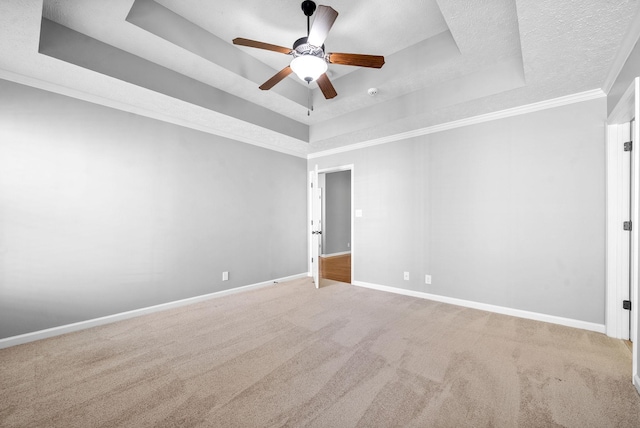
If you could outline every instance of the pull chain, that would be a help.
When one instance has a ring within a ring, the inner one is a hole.
[[[308,94],[308,117],[310,116],[310,112],[312,109],[311,93],[311,89],[309,87]],[[307,37],[309,36],[310,32],[310,15],[307,15]],[[308,83],[309,86],[310,84],[310,82],[306,82]]]
[[[309,92],[307,92],[307,116],[311,116],[311,112],[313,111],[313,93],[311,90],[311,88],[309,88]],[[306,82],[310,85],[311,85],[311,82]]]

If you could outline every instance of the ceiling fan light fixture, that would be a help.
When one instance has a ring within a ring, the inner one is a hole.
[[[291,61],[290,66],[296,75],[302,80],[308,83],[315,81],[319,77],[327,71],[328,67],[327,63],[324,59],[317,56],[307,54],[298,56]]]
[[[271,51],[293,56],[291,63],[258,87],[262,90],[268,90],[294,72],[301,80],[309,83],[316,81],[319,88],[326,99],[332,99],[338,95],[327,74],[328,64],[338,64],[352,66],[375,68],[381,68],[384,64],[384,56],[332,52],[326,55],[324,42],[339,13],[329,6],[324,5],[316,6],[313,0],[303,0],[301,7],[307,19],[307,36],[297,39],[292,49],[285,47],[243,38],[233,38],[233,44]],[[313,25],[309,25],[311,15],[315,15]]]

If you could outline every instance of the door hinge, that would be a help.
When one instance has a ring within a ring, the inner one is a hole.
[[[630,151],[632,151],[633,145],[632,141],[629,141],[624,143],[624,150],[625,152]]]
[[[631,231],[632,229],[632,222],[630,221],[627,221],[623,222],[623,230],[627,231]]]
[[[623,309],[627,310],[631,310],[632,308],[631,301],[629,300],[623,300]]]

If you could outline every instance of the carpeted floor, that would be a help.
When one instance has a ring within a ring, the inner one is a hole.
[[[316,290],[306,278],[49,339],[0,350],[0,427],[195,426],[245,427],[261,426],[366,427],[412,426],[417,427],[640,427],[640,397],[631,383],[631,354],[626,345],[605,335],[335,283]]]

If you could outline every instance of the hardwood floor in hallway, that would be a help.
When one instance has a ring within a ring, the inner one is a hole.
[[[320,256],[320,274],[321,278],[330,279],[346,283],[351,283],[351,253],[332,256]]]

